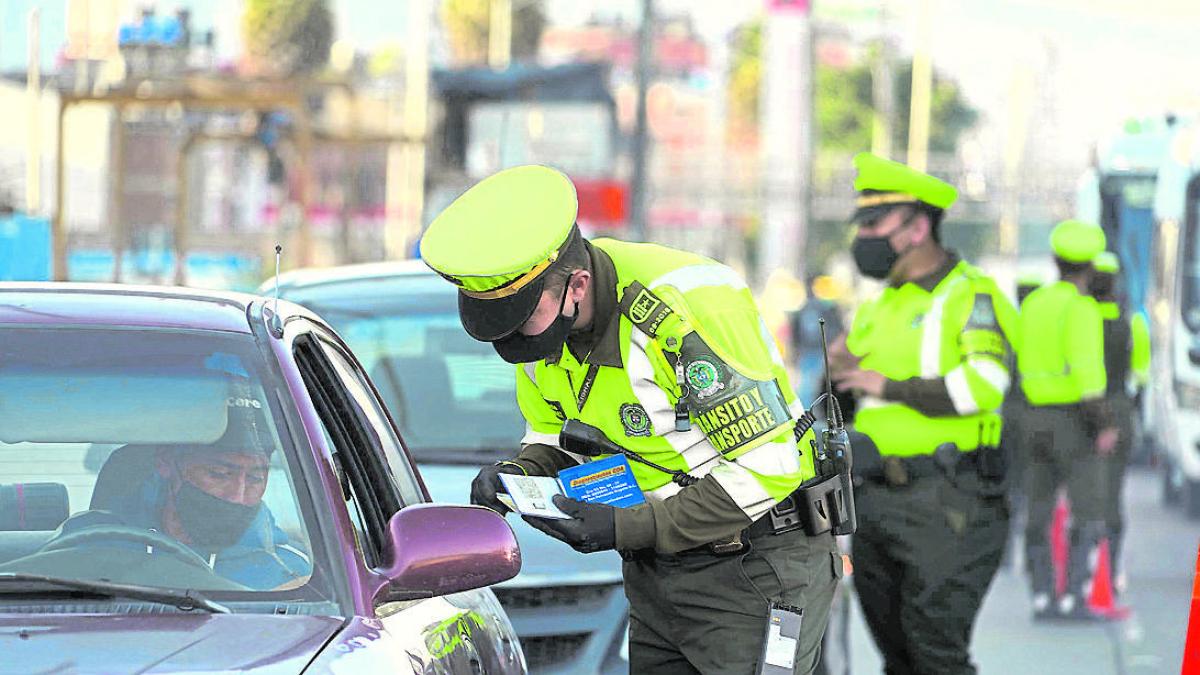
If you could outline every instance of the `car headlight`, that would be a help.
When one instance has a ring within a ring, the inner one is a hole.
[[[1200,409],[1200,386],[1185,382],[1181,382],[1177,380],[1175,383],[1175,391],[1178,407],[1182,409],[1196,410]]]

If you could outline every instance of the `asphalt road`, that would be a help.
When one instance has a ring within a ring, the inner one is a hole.
[[[1031,675],[1104,674],[1124,675],[1175,674],[1180,673],[1197,552],[1200,541],[1200,523],[1187,520],[1178,509],[1166,509],[1160,500],[1158,475],[1147,468],[1131,470],[1126,486],[1129,588],[1122,601],[1133,609],[1132,616],[1123,622],[1099,625],[1036,624],[1031,620],[1026,579],[1023,572],[1006,566],[995,576],[975,628],[972,653],[980,673],[1019,673]],[[851,598],[849,628],[850,672],[857,674],[882,673],[881,660],[862,620],[856,598]]]

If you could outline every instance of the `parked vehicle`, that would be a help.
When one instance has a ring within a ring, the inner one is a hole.
[[[316,312],[334,326],[361,359],[404,436],[435,501],[468,504],[470,483],[481,466],[516,455],[525,426],[516,403],[514,368],[498,357],[490,345],[470,339],[459,322],[455,288],[417,261],[295,271],[281,276],[279,294]],[[516,629],[532,672],[544,673],[627,673],[628,604],[623,593],[620,558],[614,551],[583,555],[535,530],[513,515],[510,519],[523,552],[524,565],[520,575],[493,588]],[[273,292],[273,279],[260,288],[265,295]]]
[[[522,673],[527,669],[515,633],[493,593],[484,587],[516,576],[522,559],[510,526],[486,508],[434,505],[374,387],[351,351],[326,323],[302,307],[248,295],[150,287],[0,283],[0,672],[269,672]]]
[[[1157,235],[1149,312],[1152,341],[1152,372],[1148,389],[1150,429],[1161,454],[1164,500],[1171,504],[1181,503],[1189,516],[1200,519],[1200,128],[1189,125],[1180,129],[1172,145],[1172,151],[1159,170],[1154,206]]]

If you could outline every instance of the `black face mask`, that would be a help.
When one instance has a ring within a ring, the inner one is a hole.
[[[1089,282],[1088,288],[1091,295],[1096,298],[1107,298],[1111,296],[1114,288],[1114,281],[1109,275],[1103,274],[1093,275]]]
[[[235,544],[242,536],[258,514],[262,503],[251,506],[230,502],[206,493],[185,479],[175,498],[176,515],[191,541],[198,547],[212,551],[219,551]]]
[[[852,244],[852,254],[859,271],[865,276],[881,280],[887,278],[893,267],[902,254],[891,245],[889,236],[879,237],[857,237]]]
[[[493,347],[503,360],[513,364],[536,362],[561,351],[578,316],[579,307],[577,302],[573,314],[568,317],[561,313],[569,288],[565,290],[557,318],[547,329],[537,335],[526,335],[516,332],[507,337],[492,342]]]

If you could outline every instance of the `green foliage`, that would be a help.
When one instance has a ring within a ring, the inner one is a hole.
[[[814,89],[816,128],[816,146],[819,152],[851,153],[870,149],[874,112],[871,63],[865,62],[842,68],[817,63]],[[762,19],[758,18],[740,27],[732,39],[729,81],[729,118],[736,128],[754,128],[757,124],[762,76]],[[972,128],[978,119],[978,112],[963,98],[957,83],[934,72],[932,91],[930,152],[954,152],[962,133]],[[912,62],[907,60],[895,64],[893,69],[894,113],[892,147],[906,148],[909,122]]]
[[[491,0],[443,0],[441,7],[441,20],[446,32],[449,45],[456,61],[465,64],[479,64],[487,62]],[[513,61],[534,59],[537,55],[541,37],[546,24],[545,12],[541,0],[530,2],[523,2],[513,8],[511,55]]]
[[[255,71],[262,74],[285,76],[315,72],[326,66],[334,36],[333,19],[326,0],[246,0],[241,27],[246,56]]]

